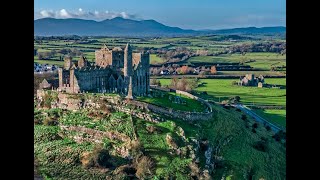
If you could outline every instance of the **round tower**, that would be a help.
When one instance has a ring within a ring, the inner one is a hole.
[[[127,76],[132,76],[132,50],[130,45],[129,44],[128,42],[127,44],[124,51],[124,74],[125,78]]]

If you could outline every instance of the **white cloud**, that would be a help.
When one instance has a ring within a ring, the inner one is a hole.
[[[40,13],[41,16],[46,17],[50,17],[54,16],[54,13],[51,11],[42,10]]]
[[[59,13],[61,17],[69,18],[72,17],[65,9],[61,9]]]
[[[127,13],[128,12],[117,12],[109,11],[107,10],[103,12],[103,11],[100,12],[96,10],[92,12],[83,10],[84,9],[80,8],[76,11],[69,11],[65,9],[62,9],[58,11],[47,10],[43,10],[39,12],[35,12],[35,19],[50,17],[53,18],[62,18],[60,19],[67,18],[77,18],[84,19],[99,20],[112,19],[110,18],[120,17],[128,19],[139,19],[136,15]]]

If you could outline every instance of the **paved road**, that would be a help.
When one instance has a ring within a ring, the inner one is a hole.
[[[279,132],[277,131],[284,130],[284,131],[286,130],[276,125],[271,123],[260,116],[251,110],[251,109],[244,105],[240,104],[233,104],[232,106],[236,107],[240,109],[244,112],[252,117],[257,121],[263,124],[265,123],[269,125],[274,132]]]

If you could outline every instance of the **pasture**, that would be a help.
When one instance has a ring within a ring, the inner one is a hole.
[[[204,92],[208,93],[202,97],[204,98],[218,102],[221,102],[235,96],[240,96],[240,100],[242,104],[249,105],[269,105],[286,106],[286,89],[265,88],[251,87],[240,86],[236,85],[232,85],[232,81],[236,81],[239,79],[200,79],[200,86],[194,90],[197,92]],[[285,127],[286,123],[285,121],[286,117],[286,110],[280,110],[268,109],[263,111],[259,110],[255,111],[260,115],[266,119],[283,127]],[[265,78],[266,83],[280,85],[286,85],[286,78]],[[172,79],[160,79],[161,84],[162,86],[169,85]]]
[[[272,53],[265,52],[261,53],[247,53],[244,55],[238,54],[240,53],[230,54],[224,54],[217,56],[200,56],[192,57],[185,62],[190,63],[242,63],[245,65],[249,65],[255,69],[258,70],[268,71],[270,70],[272,66],[285,66],[286,64],[286,55],[281,55],[276,53]]]
[[[265,110],[259,109],[254,109],[254,112],[258,114],[259,115],[272,123],[273,123],[284,128],[286,127],[286,110],[280,109],[263,109]]]
[[[171,92],[160,92],[163,93],[163,98],[162,96],[146,97],[148,96],[142,97],[137,97],[137,99],[141,101],[146,102],[163,107],[172,108],[176,110],[196,112],[202,112],[205,110],[206,106],[200,103],[200,102],[182,95]],[[175,103],[173,101],[174,96],[179,96],[184,102],[185,100],[185,104],[181,104]],[[172,100],[169,99],[169,96],[171,96]]]
[[[242,103],[250,105],[254,104],[257,105],[284,105],[285,107],[286,101],[286,89],[261,88],[255,87],[246,87],[244,86],[232,85],[232,81],[238,81],[238,79],[200,79],[201,84],[198,88],[194,89],[199,92],[205,92],[209,95],[211,100],[218,101],[226,100],[231,97],[240,96]],[[278,85],[285,85],[285,78],[271,79],[266,78],[266,83],[274,83]],[[160,79],[161,85],[169,85],[172,79]]]

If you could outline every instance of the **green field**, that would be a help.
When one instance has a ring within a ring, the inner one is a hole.
[[[281,105],[286,106],[286,89],[259,88],[257,87],[249,87],[233,85],[232,84],[233,81],[238,81],[238,79],[200,79],[200,83],[203,83],[203,85],[195,89],[196,91],[203,92],[205,91],[212,96],[212,100],[216,101],[220,101],[228,99],[229,97],[240,96],[241,100],[244,104],[253,105],[251,104],[260,105]],[[286,85],[286,78],[265,78],[266,83],[274,84],[279,85]],[[172,79],[160,79],[161,84],[162,86],[169,85]]]
[[[265,110],[258,109],[254,109],[255,112],[259,115],[267,120],[284,128],[286,127],[286,110],[278,109],[263,109]]]
[[[239,79],[201,79],[201,82],[204,83],[202,87],[198,87],[195,91],[205,91],[212,96],[215,101],[219,101],[225,100],[231,97],[240,96],[241,100],[244,104],[267,105],[286,105],[286,90],[284,89],[259,88],[257,87],[249,87],[233,85],[232,84],[233,81],[237,81]],[[285,79],[282,80],[285,81]]]
[[[263,70],[270,70],[272,66],[279,66],[286,65],[286,55],[282,55],[275,53],[246,53],[244,56],[238,53],[236,54],[225,54],[217,56],[199,56],[193,57],[187,60],[187,62],[192,63],[198,62],[203,63],[205,62],[210,63],[238,63],[243,62],[245,66],[246,65],[250,65],[252,67],[256,69]],[[247,62],[250,60],[255,60],[255,62]]]
[[[159,57],[155,54],[150,54],[150,64],[160,64],[165,62],[165,60]]]
[[[223,101],[235,96],[240,96],[240,100],[243,104],[250,105],[275,105],[286,106],[286,89],[259,88],[257,87],[248,87],[233,85],[232,84],[233,81],[237,81],[237,79],[201,79],[199,82],[204,84],[194,90],[201,92],[207,92],[208,96],[204,96],[204,98],[216,101]],[[283,127],[285,127],[286,123],[285,119],[286,115],[286,110],[277,110],[270,109],[263,111],[256,112],[261,116],[270,121],[278,124]],[[265,78],[266,83],[280,85],[286,85],[286,78]],[[170,79],[160,79],[161,84],[162,86],[169,85],[171,81]]]
[[[147,102],[153,104],[164,107],[172,108],[176,110],[189,111],[202,112],[204,111],[206,107],[198,101],[195,100],[182,95],[177,94],[172,92],[166,93],[168,92],[161,92],[165,94],[164,95],[163,97],[146,97],[148,96],[142,97],[138,97],[137,99],[141,101]],[[185,104],[177,104],[172,102],[169,98],[170,94],[173,98],[173,96],[179,96],[187,103]]]

